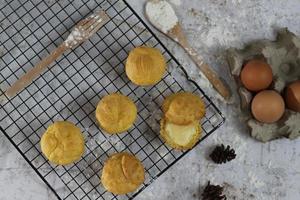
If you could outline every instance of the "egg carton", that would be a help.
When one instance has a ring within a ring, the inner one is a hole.
[[[175,92],[184,90],[193,92],[201,96],[205,103],[207,112],[202,122],[203,135],[200,142],[206,138],[222,125],[225,119],[222,114],[196,83],[189,79],[186,73],[179,63],[128,4],[121,0],[62,0],[58,1],[30,0],[25,1],[11,0],[0,4],[0,53],[0,78],[1,88],[0,93],[2,101],[0,105],[0,130],[8,139],[56,196],[59,200],[131,199],[135,197],[181,158],[189,151],[176,151],[165,144],[159,136],[159,123],[162,113],[160,107],[165,97]],[[91,38],[72,51],[67,52],[30,85],[17,95],[10,99],[5,96],[4,91],[35,64],[47,55],[67,37],[71,29],[76,23],[101,7],[112,19]],[[58,120],[68,120],[80,127],[85,137],[86,151],[80,161],[67,166],[58,166],[51,163],[42,155],[40,147],[40,138],[48,126]],[[100,175],[104,162],[111,154],[124,151],[129,152],[141,160],[145,168],[145,182],[136,192],[125,195],[116,196],[106,191],[100,182]],[[119,92],[130,97],[138,107],[138,115],[134,127],[125,133],[111,136],[104,133],[96,124],[95,113],[96,105],[103,96],[115,92]],[[129,53],[135,46],[146,45],[157,48],[162,52],[168,63],[168,71],[159,83],[151,87],[138,87],[130,82],[125,73],[124,64]]]
[[[253,97],[253,93],[249,92],[243,85],[240,79],[240,73],[243,65],[246,61],[254,58],[263,59],[271,66],[273,73],[274,79],[270,88],[275,90],[282,94],[287,85],[296,80],[300,80],[300,38],[298,37],[287,29],[280,29],[276,41],[264,40],[256,41],[246,46],[245,48],[241,49],[230,48],[227,53],[228,62],[230,67],[230,70],[236,82],[239,96],[240,96],[240,107],[243,114],[243,121],[246,121],[249,128],[251,136],[262,142],[266,142],[271,140],[286,137],[284,138],[294,139],[300,136],[300,113],[294,112],[292,110],[286,109],[283,117],[278,122],[270,124],[262,123],[254,119],[251,113],[250,105]]]

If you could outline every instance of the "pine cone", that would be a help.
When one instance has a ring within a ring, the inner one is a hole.
[[[209,181],[207,186],[205,188],[202,194],[203,200],[225,200],[227,199],[225,195],[222,195],[223,191],[224,188],[222,186],[218,185],[210,185],[210,181]]]
[[[230,149],[230,146],[228,145],[225,150],[225,146],[222,144],[221,146],[217,146],[210,155],[210,157],[215,163],[220,164],[225,163],[234,159],[235,159],[236,156],[235,151],[234,149]]]

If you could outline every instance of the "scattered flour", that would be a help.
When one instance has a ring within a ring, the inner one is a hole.
[[[268,162],[267,168],[270,169],[271,168],[273,164],[271,160]]]
[[[232,3],[235,4],[241,4],[242,2],[242,0],[232,0]]]
[[[238,161],[241,163],[245,160],[246,156],[245,152],[247,151],[247,145],[243,138],[239,135],[241,134],[236,133],[234,138],[233,143],[232,141],[234,147],[236,148],[237,156]]]
[[[154,0],[152,0],[147,2],[146,7],[146,13],[149,20],[154,26],[164,33],[166,33],[172,29],[179,21],[177,16],[171,5],[166,1],[164,0],[160,1]]]
[[[250,171],[248,174],[249,179],[249,183],[255,187],[256,188],[260,188],[266,185],[265,184],[263,181],[262,181],[258,179],[258,177],[254,174],[255,173]]]
[[[181,4],[181,0],[169,0],[169,2],[176,6],[180,6]]]

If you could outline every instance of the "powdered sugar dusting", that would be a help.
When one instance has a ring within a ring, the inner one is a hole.
[[[153,25],[164,33],[166,33],[172,29],[178,22],[179,21],[177,16],[175,12],[172,7],[167,1],[163,0],[161,1],[153,0],[148,2],[146,5],[146,12],[148,17],[150,21]]]

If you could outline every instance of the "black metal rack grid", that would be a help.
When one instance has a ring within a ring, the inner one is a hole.
[[[176,60],[128,4],[122,0],[76,0],[71,3],[66,0],[59,1],[27,0],[12,0],[0,5],[0,73],[1,93],[0,122],[1,130],[41,178],[51,189],[58,199],[85,199],[132,199],[177,161],[189,151],[183,152],[173,150],[164,144],[159,137],[159,120],[161,116],[160,106],[163,100],[167,95],[182,90],[192,91],[201,95],[207,106],[206,118],[202,121],[203,133],[202,141],[220,126],[225,120],[220,111],[194,82],[188,79],[186,73]],[[11,99],[6,98],[3,91],[36,63],[63,41],[67,37],[72,26],[99,7],[106,10],[111,19],[95,36],[72,51],[66,53],[28,87]],[[41,136],[47,127],[56,120],[68,120],[73,122],[84,131],[86,142],[86,151],[81,160],[74,164],[65,167],[53,165],[46,160],[41,153],[39,143]],[[99,178],[104,161],[110,154],[122,151],[127,151],[136,155],[144,164],[146,171],[146,181],[138,191],[132,194],[120,196],[116,196],[104,190],[100,183]],[[119,135],[109,136],[101,131],[95,122],[94,111],[99,100],[105,95],[117,91],[129,96],[138,105],[138,118],[133,128],[126,133]],[[137,87],[128,80],[124,71],[124,63],[130,50],[136,46],[146,45],[158,48],[162,51],[168,62],[168,71],[163,80],[156,85],[148,88]]]

